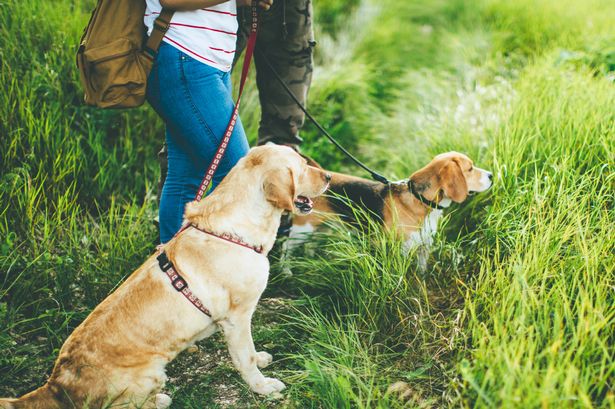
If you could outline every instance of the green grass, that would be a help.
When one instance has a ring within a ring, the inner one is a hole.
[[[498,176],[493,189],[448,212],[425,274],[417,273],[413,258],[404,257],[396,240],[371,222],[365,230],[352,232],[335,223],[292,259],[293,277],[285,277],[273,256],[273,276],[254,324],[257,347],[272,351],[277,362],[265,372],[282,378],[290,386],[281,402],[251,394],[232,367],[219,334],[200,344],[200,352],[183,354],[170,366],[168,390],[173,394],[176,408],[225,407],[358,408],[434,407],[615,408],[615,291],[613,222],[615,143],[615,10],[608,0],[546,0],[412,1],[339,0],[316,3],[318,43],[310,108],[329,130],[354,152],[391,178],[404,178],[436,154],[448,150],[463,151]],[[73,52],[93,3],[89,0],[25,1],[7,0],[0,7],[0,193],[0,395],[15,396],[44,383],[60,346],[75,326],[151,252],[156,234],[153,224],[158,166],[154,156],[163,138],[163,125],[149,107],[127,111],[103,111],[82,106]],[[330,169],[362,175],[308,124],[303,131],[306,152]],[[249,87],[240,112],[251,140],[255,140],[259,108],[254,87]],[[409,385],[404,401],[387,388],[398,380]]]

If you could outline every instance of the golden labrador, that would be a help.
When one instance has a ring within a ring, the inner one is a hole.
[[[259,369],[271,363],[273,357],[266,352],[256,352],[251,333],[251,318],[259,299],[267,284],[269,269],[267,254],[273,246],[281,215],[285,210],[305,214],[312,210],[312,198],[322,194],[327,188],[330,177],[325,171],[307,165],[305,160],[287,146],[265,146],[252,149],[231,171],[213,193],[200,202],[193,202],[186,205],[185,220],[194,226],[184,230],[162,248],[164,252],[191,291],[192,301],[184,293],[177,291],[177,280],[171,281],[157,260],[157,254],[153,255],[95,309],[64,343],[49,379],[44,386],[17,399],[0,399],[0,408],[94,408],[109,407],[162,409],[170,406],[171,398],[160,393],[166,379],[165,366],[182,351],[196,342],[213,334],[219,327],[223,329],[232,361],[249,387],[256,393],[265,394],[281,391],[285,386],[280,380],[265,377]],[[191,304],[196,299],[201,302],[208,316]]]

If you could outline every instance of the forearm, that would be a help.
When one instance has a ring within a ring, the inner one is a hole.
[[[162,7],[178,11],[182,11],[195,10],[208,7],[214,6],[228,1],[230,0],[160,0]]]

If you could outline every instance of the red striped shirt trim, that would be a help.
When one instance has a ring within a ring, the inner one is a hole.
[[[202,59],[210,62],[218,66],[222,66],[218,62],[214,61],[203,56],[193,51],[182,45],[176,41],[173,40],[168,37],[165,37],[166,40],[170,41],[175,44],[179,47],[188,52]]]
[[[227,15],[235,17],[238,15],[233,13],[223,11],[213,10],[203,8],[202,11],[212,12],[215,13]],[[153,13],[144,14],[145,17],[152,15],[157,15],[161,13],[157,12],[151,12]]]
[[[236,52],[236,50],[232,50],[230,51],[218,48],[212,47],[210,46],[209,48],[212,50],[218,51],[230,54]]]
[[[224,11],[215,10],[211,9],[203,8],[201,10],[209,12],[220,13],[218,14],[223,14],[236,17],[238,15],[236,14]]]
[[[176,26],[180,26],[192,28],[209,30],[211,31],[218,32],[229,35],[236,36],[237,34],[233,32],[230,32],[212,28],[210,27],[193,25],[180,23],[173,23],[173,22],[169,25]]]

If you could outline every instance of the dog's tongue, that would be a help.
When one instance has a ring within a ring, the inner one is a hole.
[[[304,196],[298,196],[295,200],[295,204],[297,208],[303,212],[307,212],[306,213],[311,211],[313,207],[313,203],[312,199],[309,198]]]
[[[296,200],[297,202],[311,206],[313,205],[313,203],[312,199],[304,196],[298,196]]]

